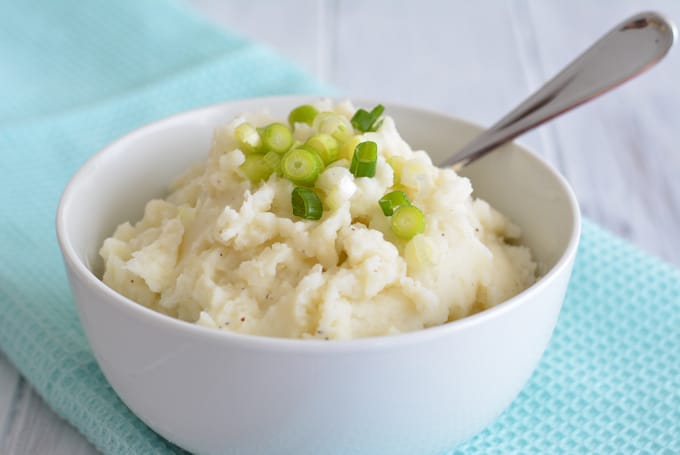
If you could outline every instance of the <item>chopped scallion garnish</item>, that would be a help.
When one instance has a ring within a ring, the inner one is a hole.
[[[310,137],[305,144],[306,147],[312,149],[317,152],[324,162],[325,166],[337,160],[339,148],[338,143],[332,136],[323,133],[319,133]]]
[[[271,123],[261,130],[262,143],[267,150],[279,153],[284,153],[293,145],[293,137],[289,128],[281,123]]]
[[[282,176],[296,184],[308,186],[313,185],[324,166],[322,160],[316,152],[301,147],[292,149],[285,153],[281,159],[279,166]]]
[[[356,147],[362,140],[361,136],[349,136],[346,140],[342,141],[339,150],[338,159],[345,159],[351,162]]]
[[[357,110],[351,120],[352,126],[357,130],[363,132],[373,132],[378,130],[382,123],[382,119],[378,120],[384,111],[384,105],[378,105],[369,112],[363,109]]]
[[[270,166],[265,159],[266,154],[262,153],[250,153],[245,156],[245,162],[239,166],[249,180],[254,183],[267,179],[273,172],[275,168]]]
[[[393,186],[400,185],[401,181],[401,176],[404,164],[406,160],[402,157],[398,156],[393,156],[387,159],[387,163],[389,164],[393,171]]]
[[[291,199],[293,214],[304,219],[317,220],[321,218],[323,211],[321,200],[315,191],[309,188],[297,187],[293,190]]]
[[[314,118],[313,127],[318,133],[323,133],[331,135],[337,140],[342,142],[348,138],[352,133],[352,126],[349,120],[342,115],[332,112],[321,112]]]
[[[416,235],[425,231],[425,218],[421,210],[412,205],[406,205],[398,208],[392,216],[391,223],[391,227],[394,234],[398,237],[404,240],[409,240]]]
[[[262,144],[262,140],[256,128],[250,122],[244,122],[235,127],[234,132],[234,136],[238,143],[241,150],[246,153],[250,153],[261,150]]]
[[[273,171],[277,170],[279,166],[279,164],[281,160],[281,155],[275,152],[271,151],[265,153],[262,159],[270,168]]]
[[[407,196],[404,192],[400,190],[396,190],[386,194],[379,200],[379,204],[385,216],[392,216],[399,207],[411,205],[411,204]]]
[[[377,144],[372,141],[366,141],[358,144],[355,149],[350,168],[350,172],[356,176],[354,177],[371,177],[375,176],[377,159]]]
[[[302,105],[297,107],[291,111],[288,117],[288,121],[290,125],[294,128],[296,123],[304,123],[311,126],[313,124],[314,118],[318,115],[318,110],[314,106],[310,105]]]

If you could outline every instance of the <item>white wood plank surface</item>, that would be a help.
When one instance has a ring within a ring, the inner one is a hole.
[[[214,22],[227,28],[232,32],[249,38],[272,48],[296,63],[310,73],[325,80],[325,57],[322,51],[326,49],[325,11],[327,5],[321,0],[289,0],[282,2],[274,0],[254,1],[191,0],[191,2],[205,15]],[[292,11],[301,12],[298,14],[291,14]]]
[[[16,389],[12,419],[9,424],[0,447],[0,453],[15,454],[47,454],[92,455],[99,452],[69,424],[54,414],[26,382],[22,380],[21,386]]]
[[[600,99],[547,125],[545,146],[558,156],[557,165],[573,186],[585,215],[650,252],[676,264],[680,264],[680,246],[676,235],[680,220],[680,185],[677,178],[680,162],[676,145],[680,136],[680,120],[674,112],[680,104],[680,91],[676,82],[680,79],[680,55],[676,49],[657,68]],[[643,9],[656,9],[673,18],[680,18],[680,2],[650,1],[642,5],[636,1],[614,2],[591,2],[579,0],[564,8],[551,8],[551,3],[532,1],[529,8],[532,28],[537,37],[551,37],[546,40],[537,38],[539,71],[547,75],[554,74],[564,63],[564,49],[582,49],[620,20]],[[580,22],[582,33],[569,33]]]
[[[514,0],[443,1],[335,0],[250,1],[246,0],[190,0],[191,4],[224,27],[276,49],[315,76],[335,86],[348,95],[407,103],[461,116],[484,125],[491,124],[614,25],[632,13],[650,9],[659,10],[680,23],[680,2],[675,0],[572,1]],[[680,266],[680,238],[676,235],[680,221],[680,154],[677,150],[680,137],[680,54],[676,48],[666,60],[636,81],[520,139],[556,165],[574,187],[585,215],[648,251]],[[0,454],[89,454],[97,451],[74,430],[53,414],[0,354]]]

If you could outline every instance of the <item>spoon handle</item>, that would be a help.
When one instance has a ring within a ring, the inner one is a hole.
[[[462,167],[504,143],[535,127],[620,85],[648,69],[664,57],[674,42],[676,32],[673,24],[658,13],[644,12],[629,18],[601,38],[575,60],[507,115],[490,128],[478,136],[459,151],[440,165]]]

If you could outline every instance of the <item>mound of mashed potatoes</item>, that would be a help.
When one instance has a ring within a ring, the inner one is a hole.
[[[313,187],[323,202],[323,213],[317,221],[294,216],[290,196],[296,185],[275,171],[264,181],[253,181],[244,174],[243,164],[248,153],[235,137],[235,128],[246,122],[258,127],[286,120],[272,118],[266,111],[244,114],[215,131],[213,144],[206,161],[191,168],[173,184],[166,198],[148,202],[143,218],[134,224],[122,223],[99,250],[105,264],[103,281],[113,289],[140,304],[167,315],[207,327],[257,335],[294,338],[345,339],[396,334],[440,325],[489,308],[519,293],[536,281],[536,266],[527,247],[519,245],[520,229],[483,200],[471,198],[471,182],[449,169],[436,168],[425,151],[413,150],[400,136],[391,117],[384,116],[376,131],[351,131],[350,148],[359,141],[375,141],[378,151],[374,177],[356,177],[350,170],[350,156],[343,152],[320,172]],[[424,216],[424,230],[408,240],[396,236],[378,200],[396,188],[403,191]],[[358,110],[349,102],[318,101],[314,106],[319,112],[332,112],[349,121]],[[313,124],[295,123],[291,131],[296,144],[304,143],[319,127]]]

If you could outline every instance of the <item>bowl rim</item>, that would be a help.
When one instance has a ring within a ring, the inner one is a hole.
[[[581,212],[574,192],[564,177],[548,162],[520,142],[512,141],[520,150],[546,170],[557,183],[566,196],[573,220],[570,237],[566,248],[556,263],[532,285],[518,294],[490,308],[466,317],[440,325],[403,333],[362,338],[337,340],[301,339],[248,334],[203,327],[193,323],[177,319],[152,310],[116,292],[101,281],[80,259],[68,235],[68,219],[66,215],[84,177],[92,172],[115,151],[125,144],[158,129],[166,129],[176,124],[181,124],[195,117],[201,117],[242,104],[262,103],[263,107],[273,104],[290,102],[291,106],[321,99],[330,99],[336,102],[350,100],[353,104],[370,106],[383,103],[388,111],[391,107],[443,117],[470,128],[484,129],[477,124],[444,112],[397,102],[387,102],[348,96],[288,95],[245,98],[203,106],[161,118],[132,130],[105,146],[87,159],[69,180],[60,198],[56,214],[56,227],[57,239],[67,268],[90,287],[120,304],[122,309],[136,317],[146,319],[150,325],[168,326],[190,338],[201,338],[223,343],[230,343],[243,348],[262,351],[344,353],[413,345],[467,330],[512,311],[548,286],[572,264],[578,248],[581,230]],[[82,325],[81,303],[76,302]]]

